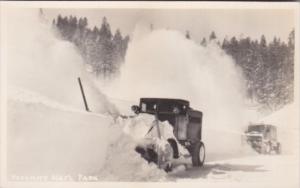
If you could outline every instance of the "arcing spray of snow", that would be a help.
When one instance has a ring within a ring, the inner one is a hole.
[[[246,112],[244,105],[244,97],[243,78],[238,69],[234,64],[232,59],[228,56],[215,44],[211,44],[207,47],[203,47],[190,40],[188,40],[180,33],[176,31],[162,30],[158,30],[148,33],[136,32],[127,52],[126,61],[122,69],[120,78],[110,87],[105,89],[108,95],[114,97],[133,101],[137,101],[141,97],[157,97],[182,98],[190,101],[192,107],[204,112],[203,123],[203,135],[208,153],[207,160],[215,153],[222,155],[226,153],[237,153],[241,148],[241,134],[249,120],[245,115],[250,116]]]
[[[108,113],[116,113],[115,109],[105,98],[103,94],[94,88],[89,76],[85,72],[82,60],[72,44],[58,39],[54,36],[48,23],[41,23],[38,15],[38,11],[19,9],[10,9],[5,13],[6,29],[4,34],[6,42],[2,45],[6,47],[6,58],[8,73],[8,85],[25,89],[30,90],[45,96],[65,105],[68,105],[77,109],[84,109],[82,98],[77,81],[77,77],[81,77],[83,82],[86,93],[91,110],[95,112]]]

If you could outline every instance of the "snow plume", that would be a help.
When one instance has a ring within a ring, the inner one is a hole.
[[[37,9],[17,9],[7,8],[4,14],[4,36],[5,40],[2,46],[6,46],[5,62],[7,62],[8,80],[8,85],[15,87],[33,91],[58,102],[75,108],[84,110],[83,102],[77,80],[77,77],[81,77],[90,109],[95,112],[108,113],[117,113],[113,106],[107,101],[105,96],[98,90],[94,88],[89,75],[85,72],[85,68],[81,58],[72,44],[61,40],[56,37],[50,27],[51,23],[42,22]]]
[[[127,52],[126,61],[121,71],[121,77],[105,90],[110,96],[131,101],[137,101],[141,97],[156,97],[179,98],[189,100],[192,107],[196,109],[200,110],[204,113],[203,126],[203,136],[208,152],[207,160],[210,154],[217,152],[221,155],[225,153],[237,153],[241,148],[241,135],[250,118],[250,114],[246,110],[244,103],[244,94],[245,90],[242,76],[239,69],[235,65],[232,59],[216,44],[212,41],[207,47],[203,47],[191,40],[187,40],[180,32],[169,30],[157,30],[145,32],[139,32],[146,30],[138,28],[131,43]]]
[[[159,170],[156,164],[152,163],[149,164],[147,161],[140,157],[140,155],[135,152],[135,148],[139,142],[143,142],[142,137],[146,134],[154,120],[153,116],[146,116],[139,117],[126,119],[118,118],[115,125],[109,130],[113,134],[110,138],[109,145],[107,152],[107,155],[104,166],[97,173],[101,180],[108,181],[162,181],[167,179],[167,175],[165,171]]]

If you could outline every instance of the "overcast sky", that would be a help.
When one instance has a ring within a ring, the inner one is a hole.
[[[148,25],[153,24],[155,29],[160,28],[166,28],[178,30],[184,33],[189,30],[192,38],[198,42],[204,37],[208,38],[209,34],[214,31],[221,42],[225,36],[230,38],[234,36],[238,37],[243,36],[249,36],[258,40],[263,33],[269,42],[275,36],[279,37],[283,40],[286,41],[290,32],[294,27],[295,19],[293,10],[283,9],[282,10],[276,9],[271,10],[255,9],[195,9],[191,10],[177,9],[98,9],[44,9],[45,16],[51,20],[59,14],[63,16],[75,15],[78,17],[87,17],[89,22],[89,27],[93,28],[95,25],[100,27],[103,17],[106,16],[111,26],[112,32],[115,32],[116,28],[120,28],[123,35],[127,34],[131,35],[133,32],[136,24],[141,23]]]

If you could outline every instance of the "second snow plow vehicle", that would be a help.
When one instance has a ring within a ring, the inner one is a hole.
[[[281,152],[281,146],[279,142],[277,140],[277,129],[274,125],[258,124],[252,124],[254,125],[249,125],[247,131],[245,132],[247,141],[252,147],[254,149],[259,153],[264,154],[269,154],[273,151],[274,151],[278,154],[282,153]]]
[[[172,149],[173,153],[172,158],[179,158],[178,143],[183,146],[187,149],[191,157],[193,166],[201,166],[204,164],[205,156],[205,148],[203,142],[201,141],[202,137],[202,112],[195,110],[191,108],[188,101],[180,99],[154,98],[140,98],[140,104],[132,106],[132,110],[137,114],[141,113],[145,113],[150,114],[155,116],[158,133],[158,137],[160,137],[160,132],[159,128],[158,121],[168,121],[173,128],[173,133],[176,139],[170,138],[167,140]],[[152,143],[145,147],[137,147],[136,150],[144,158],[149,162],[155,162],[160,168],[160,162],[158,150],[154,148]],[[162,166],[166,171],[170,170],[171,166],[169,165]]]

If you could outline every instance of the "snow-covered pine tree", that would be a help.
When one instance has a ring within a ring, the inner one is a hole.
[[[204,36],[200,44],[205,47],[207,44],[206,38]]]
[[[101,69],[101,74],[105,77],[107,77],[109,74],[113,72],[112,64],[113,60],[113,52],[112,35],[109,23],[108,22],[106,17],[105,16],[102,20],[102,24],[99,33],[100,38],[99,39],[99,44],[104,48],[101,48],[101,58],[102,62]]]
[[[215,40],[217,38],[215,32],[213,30],[209,37],[209,41]]]

